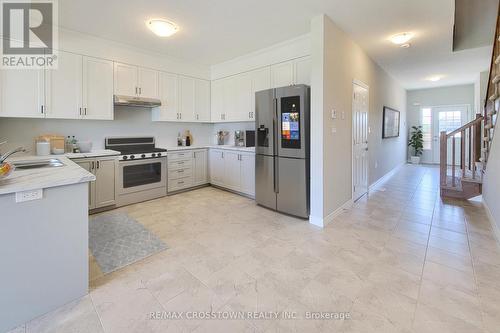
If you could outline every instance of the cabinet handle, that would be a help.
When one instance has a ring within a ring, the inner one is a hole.
[[[100,167],[100,161],[97,161],[97,169],[101,168]]]
[[[139,87],[139,95],[143,94],[142,93],[142,87]]]
[[[79,110],[79,114],[82,115],[82,109],[80,106]]]
[[[87,109],[85,106],[84,111],[84,115],[87,115]]]
[[[41,114],[45,113],[44,112],[44,107],[45,106],[41,105]]]
[[[91,170],[94,170],[95,168],[95,163],[93,160],[91,163]]]

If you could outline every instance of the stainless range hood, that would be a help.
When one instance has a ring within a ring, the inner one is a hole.
[[[114,105],[117,106],[130,106],[139,107],[152,108],[161,106],[161,102],[159,99],[149,98],[137,97],[118,95],[114,95]]]

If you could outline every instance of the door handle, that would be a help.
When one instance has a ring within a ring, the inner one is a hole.
[[[278,176],[279,174],[279,161],[277,157],[274,158],[275,162],[274,174],[275,186],[275,193],[279,193],[279,180]]]

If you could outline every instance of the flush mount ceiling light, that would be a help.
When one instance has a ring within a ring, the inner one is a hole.
[[[152,32],[161,37],[167,37],[171,36],[177,32],[178,32],[179,28],[176,24],[170,21],[163,19],[151,19],[147,21],[146,20],[146,25]]]
[[[389,38],[392,43],[398,45],[403,45],[408,44],[409,46],[408,42],[414,37],[414,34],[409,32],[404,32],[392,36]]]
[[[441,75],[434,75],[436,76],[431,76],[425,79],[428,81],[435,82],[439,81],[444,77]]]

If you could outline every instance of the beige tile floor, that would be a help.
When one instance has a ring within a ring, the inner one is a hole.
[[[438,168],[405,166],[394,176],[337,218],[324,229],[317,228],[304,221],[285,216],[257,206],[252,200],[212,188],[208,188],[121,208],[149,228],[169,245],[169,249],[104,277],[92,260],[90,295],[17,328],[16,332],[324,332],[500,332],[500,250],[481,204],[477,202],[443,202],[438,195]],[[149,320],[149,313],[156,311],[291,311],[299,317],[292,320]],[[351,320],[303,320],[306,311],[350,312]]]

